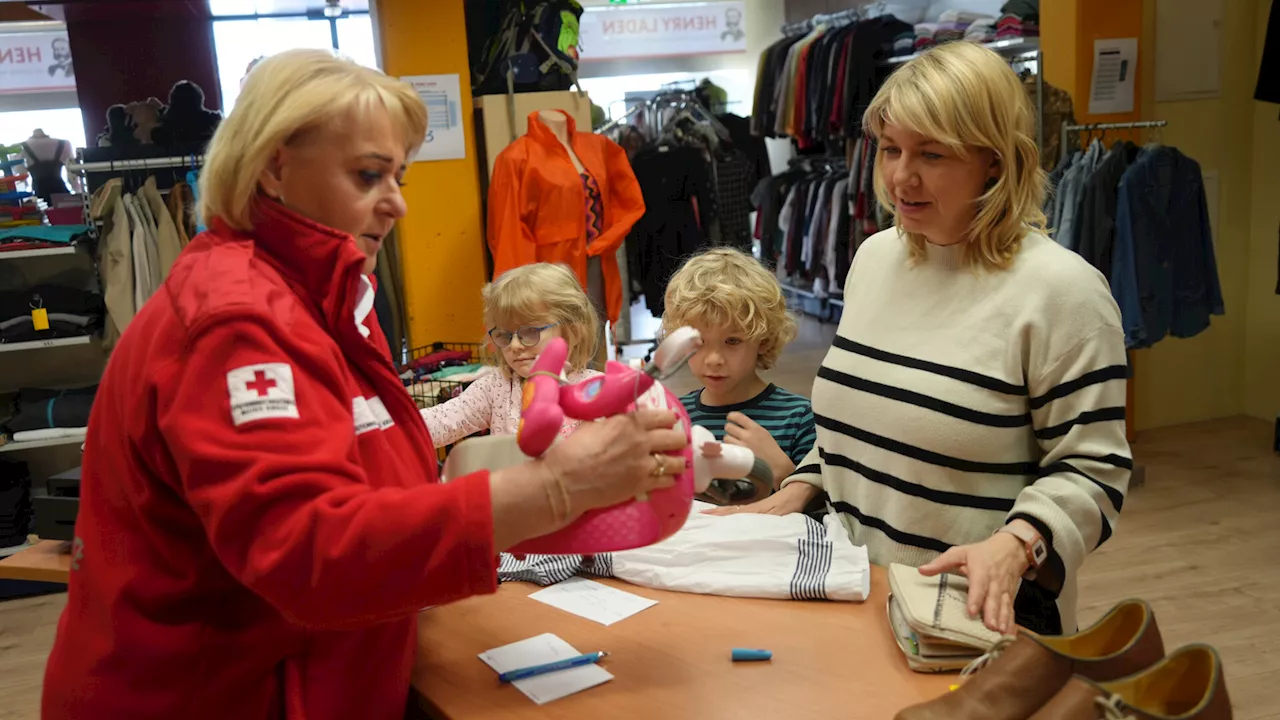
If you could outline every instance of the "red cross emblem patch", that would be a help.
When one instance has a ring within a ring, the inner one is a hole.
[[[233,425],[238,426],[250,422],[276,418],[297,419],[299,415],[296,400],[291,366],[284,363],[266,363],[235,368],[227,373],[227,381]]]

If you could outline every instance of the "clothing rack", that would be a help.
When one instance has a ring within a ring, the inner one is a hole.
[[[641,110],[651,111],[659,108],[664,105],[673,105],[680,109],[689,109],[702,116],[701,119],[711,125],[721,137],[728,138],[729,132],[701,102],[692,91],[676,90],[674,91],[661,91],[643,104],[633,106],[618,118],[611,121],[595,132],[599,134],[605,134],[621,126],[623,122]],[[661,135],[662,130],[660,116],[654,129]]]
[[[92,193],[90,193],[87,175],[93,173],[140,170],[183,167],[197,168],[202,166],[205,156],[201,154],[192,154],[151,158],[141,158],[88,162],[84,162],[84,148],[77,148],[76,153],[76,162],[65,166],[68,172],[80,174],[84,190],[81,194],[85,223],[91,227],[90,234],[97,238],[97,226],[90,217],[91,213]]]
[[[784,36],[793,36],[810,32],[815,28],[823,24],[841,26],[877,16],[883,12],[885,3],[881,2],[870,3],[866,8],[854,8],[833,13],[816,15],[806,20],[782,26],[781,31]]]
[[[1061,144],[1061,157],[1065,159],[1069,155],[1068,140],[1070,133],[1085,133],[1099,130],[1103,131],[1110,130],[1126,130],[1156,128],[1166,127],[1169,121],[1157,120],[1155,121],[1140,121],[1113,123],[1100,123],[1069,125],[1064,125],[1062,129]]]

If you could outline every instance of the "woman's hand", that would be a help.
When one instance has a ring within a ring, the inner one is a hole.
[[[762,500],[745,505],[720,507],[704,511],[704,514],[721,516],[742,513],[750,513],[774,515],[780,516],[803,511],[810,501],[819,494],[820,490],[811,484],[803,482],[795,482]]]
[[[775,488],[795,471],[795,465],[780,447],[777,442],[765,428],[741,412],[732,412],[727,415],[725,427],[725,443],[742,446],[750,449],[757,458],[767,463],[774,475]]]
[[[602,422],[583,424],[572,434],[552,447],[542,460],[556,480],[563,482],[569,500],[571,520],[588,510],[617,504],[653,490],[671,487],[687,466],[684,458],[664,454],[685,449],[687,441],[684,431],[673,429],[677,415],[667,410],[647,409],[612,417]],[[655,453],[661,455],[661,463],[654,458]],[[663,473],[654,475],[660,467]]]
[[[1016,536],[1001,532],[979,543],[951,548],[932,562],[919,568],[920,574],[931,577],[947,572],[960,573],[969,579],[968,612],[970,617],[982,616],[985,625],[991,630],[1005,634],[1012,632],[1014,621],[1013,603],[1022,577],[1030,566],[1025,547]]]

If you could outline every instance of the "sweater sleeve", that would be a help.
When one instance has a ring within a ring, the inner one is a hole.
[[[460,395],[445,402],[420,411],[435,447],[443,447],[490,428],[498,387],[499,373],[488,373],[468,386]]]
[[[188,358],[156,387],[157,422],[180,482],[177,488],[202,526],[212,551],[227,572],[294,622],[313,627],[355,627],[411,615],[422,608],[496,590],[488,473],[474,473],[447,484],[429,483],[429,473],[373,484],[356,452],[355,411],[351,397],[342,395],[343,369],[320,358],[277,321],[256,311],[213,321],[190,337]],[[284,388],[287,394],[264,400],[237,396],[233,376]]]
[[[487,241],[494,260],[493,278],[496,278],[509,269],[537,262],[536,240],[525,220],[521,193],[525,160],[524,154],[519,146],[511,146],[498,155],[495,161],[488,194]]]
[[[795,482],[802,482],[807,483],[821,490],[825,490],[821,468],[821,461],[819,448],[815,440],[811,450],[797,463],[797,467],[790,477],[783,481],[780,488],[784,488],[788,485]]]
[[[1125,409],[1127,368],[1123,333],[1118,324],[1102,326],[1076,343],[1042,371],[1029,373],[1030,406],[1035,437],[1044,454],[1039,463],[1038,478],[1018,495],[1008,520],[1023,519],[1037,527],[1052,551],[1036,582],[1056,594],[1066,577],[1076,574],[1088,553],[1110,538],[1125,500],[1132,463],[1125,432]]]

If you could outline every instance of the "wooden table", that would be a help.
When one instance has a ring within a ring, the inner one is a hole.
[[[833,718],[838,717],[891,718],[900,708],[945,693],[955,676],[911,673],[889,631],[886,615],[887,577],[883,568],[873,568],[871,597],[864,603],[777,601],[717,597],[650,590],[609,579],[602,582],[660,602],[608,628],[525,597],[540,588],[524,583],[504,583],[495,596],[479,597],[422,612],[419,618],[419,650],[412,680],[420,705],[429,717],[450,719],[499,718],[504,720],[566,718]],[[539,707],[513,687],[499,684],[495,673],[477,657],[478,653],[547,632],[554,633],[582,652],[605,650],[611,653],[603,665],[616,677],[608,683]],[[731,663],[730,650],[737,647],[770,649],[774,660],[766,663]]]
[[[32,546],[0,560],[0,579],[58,583],[68,583],[71,561],[71,543],[57,540],[43,540]]]

